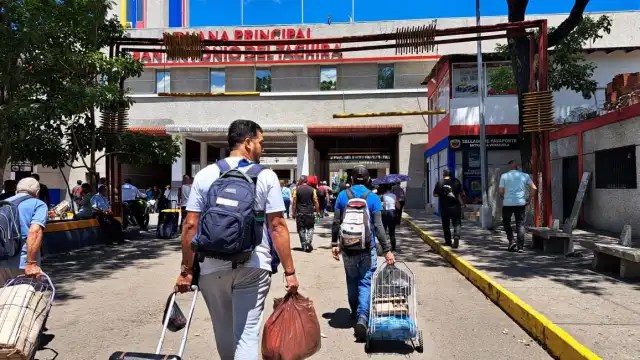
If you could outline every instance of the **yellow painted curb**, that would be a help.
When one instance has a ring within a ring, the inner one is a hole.
[[[600,360],[601,358],[576,340],[569,334],[515,295],[497,283],[493,279],[476,268],[468,262],[455,254],[450,250],[446,248],[437,240],[424,231],[404,214],[403,219],[423,240],[428,245],[451,264],[464,276],[511,317],[533,337],[547,348],[552,355],[560,359],[581,360]]]

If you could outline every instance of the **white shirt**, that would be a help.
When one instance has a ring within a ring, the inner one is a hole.
[[[397,199],[395,194],[391,193],[385,193],[382,197],[382,201],[384,210],[396,210],[396,201]]]
[[[135,200],[136,196],[142,198],[146,198],[146,194],[143,193],[139,191],[139,189],[135,186],[131,184],[126,184],[122,185],[122,201],[128,201]]]
[[[257,180],[254,209],[257,211],[263,211],[268,214],[280,212],[284,212],[285,208],[278,177],[271,169],[264,169],[259,175]],[[205,210],[207,194],[212,184],[220,175],[219,169],[214,163],[199,171],[194,179],[186,207],[187,211],[197,212],[201,213]],[[269,235],[266,220],[263,229],[262,243],[257,246],[249,261],[238,266],[256,268],[260,268],[268,271],[272,271],[271,265],[272,257],[268,237]],[[204,262],[200,264],[200,269],[201,275],[204,275],[223,270],[230,270],[232,267],[231,262],[212,258],[205,258]],[[226,159],[231,167],[237,166],[242,157],[230,157]],[[249,167],[240,168],[241,171],[246,171]]]
[[[185,206],[188,200],[192,185],[188,184],[183,184],[181,187],[181,202],[182,206]]]

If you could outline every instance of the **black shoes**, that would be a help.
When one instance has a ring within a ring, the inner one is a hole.
[[[457,249],[459,246],[459,238],[456,237],[456,239],[455,237],[452,245],[452,248]]]
[[[367,332],[367,321],[364,317],[360,317],[354,328],[354,334],[356,338],[356,340],[360,341],[364,341],[366,340]]]

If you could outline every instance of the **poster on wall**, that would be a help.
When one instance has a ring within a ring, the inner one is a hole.
[[[463,152],[462,170],[463,186],[464,191],[467,196],[467,203],[472,204],[482,204],[481,183],[480,153],[479,149],[473,149],[468,151]]]
[[[493,86],[493,82],[495,81],[492,76],[493,74],[498,75],[499,72],[501,76],[497,79],[501,79],[507,76],[513,77],[513,73],[511,69],[511,65],[509,63],[499,62],[495,63],[486,63],[486,74],[485,76],[487,80],[487,95],[490,96],[513,95],[517,95],[517,90],[515,86],[515,79],[514,79],[512,88],[498,91]]]
[[[454,98],[467,97],[473,97],[478,95],[478,71],[475,64],[454,64],[452,78],[453,96]]]
[[[448,113],[449,112],[450,80],[450,76],[448,72],[440,82],[437,89],[429,100],[429,110],[444,110]],[[431,128],[435,127],[439,122],[446,115],[430,115],[430,124]]]

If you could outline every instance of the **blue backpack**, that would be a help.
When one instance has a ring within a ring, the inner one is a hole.
[[[216,164],[220,170],[220,177],[216,179],[208,191],[205,208],[201,216],[197,234],[192,241],[192,247],[201,261],[206,257],[229,261],[231,261],[233,268],[249,260],[254,250],[262,241],[265,214],[254,210],[257,177],[264,168],[258,164],[252,163],[247,163],[248,169],[244,172],[240,171],[238,167],[232,168],[226,160],[220,160]]]
[[[24,195],[10,201],[0,201],[0,258],[5,258],[17,255],[21,248],[21,239],[20,222],[18,209],[18,205],[25,200],[31,198],[29,195]]]

